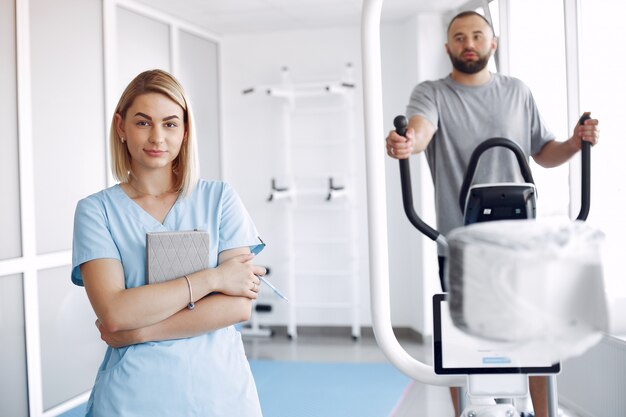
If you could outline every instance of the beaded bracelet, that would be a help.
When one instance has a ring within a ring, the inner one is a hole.
[[[195,304],[193,301],[193,294],[191,284],[189,279],[186,274],[184,277],[186,280],[188,285],[190,300],[187,306],[187,307],[189,310],[193,310],[195,308]]]

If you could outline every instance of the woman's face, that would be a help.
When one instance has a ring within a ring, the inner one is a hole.
[[[178,104],[163,94],[155,93],[147,93],[136,97],[134,101],[127,111],[124,119],[116,113],[116,124],[119,136],[124,140],[131,156],[131,166],[135,175],[142,171],[167,168],[171,169],[172,163],[177,157],[186,136],[186,130],[184,122],[184,111]]]

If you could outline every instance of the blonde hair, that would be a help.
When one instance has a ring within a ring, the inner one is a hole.
[[[181,107],[184,113],[185,137],[179,153],[173,163],[173,170],[176,180],[173,188],[186,197],[196,186],[199,176],[197,144],[195,132],[195,125],[190,104],[181,85],[171,74],[159,69],[144,71],[138,75],[131,81],[122,94],[115,110],[115,114],[119,114],[125,120],[127,111],[132,105],[136,97],[144,94],[153,93],[163,94]],[[126,147],[122,142],[117,130],[114,115],[110,130],[110,144],[112,171],[113,177],[120,182],[128,182],[131,174],[131,156]]]

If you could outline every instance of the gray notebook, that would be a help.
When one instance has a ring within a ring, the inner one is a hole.
[[[209,267],[209,235],[207,231],[193,231],[151,232],[146,234],[146,247],[147,251],[146,266],[147,283],[152,284],[178,278]]]

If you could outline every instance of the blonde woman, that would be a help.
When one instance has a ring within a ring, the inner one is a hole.
[[[87,407],[87,416],[204,416],[262,416],[257,393],[239,332],[232,325],[248,319],[260,285],[258,275],[265,275],[265,269],[252,263],[254,255],[263,248],[254,225],[236,193],[226,182],[198,180],[196,143],[192,113],[184,91],[176,79],[160,69],[140,73],[128,86],[119,100],[111,126],[110,142],[113,174],[120,183],[81,200],[76,207],[74,231],[72,281],[77,285],[83,285],[98,319],[96,323],[103,339],[109,345],[99,370]],[[146,232],[193,230],[207,230],[210,237],[210,268],[158,284],[145,285],[146,267]]]

